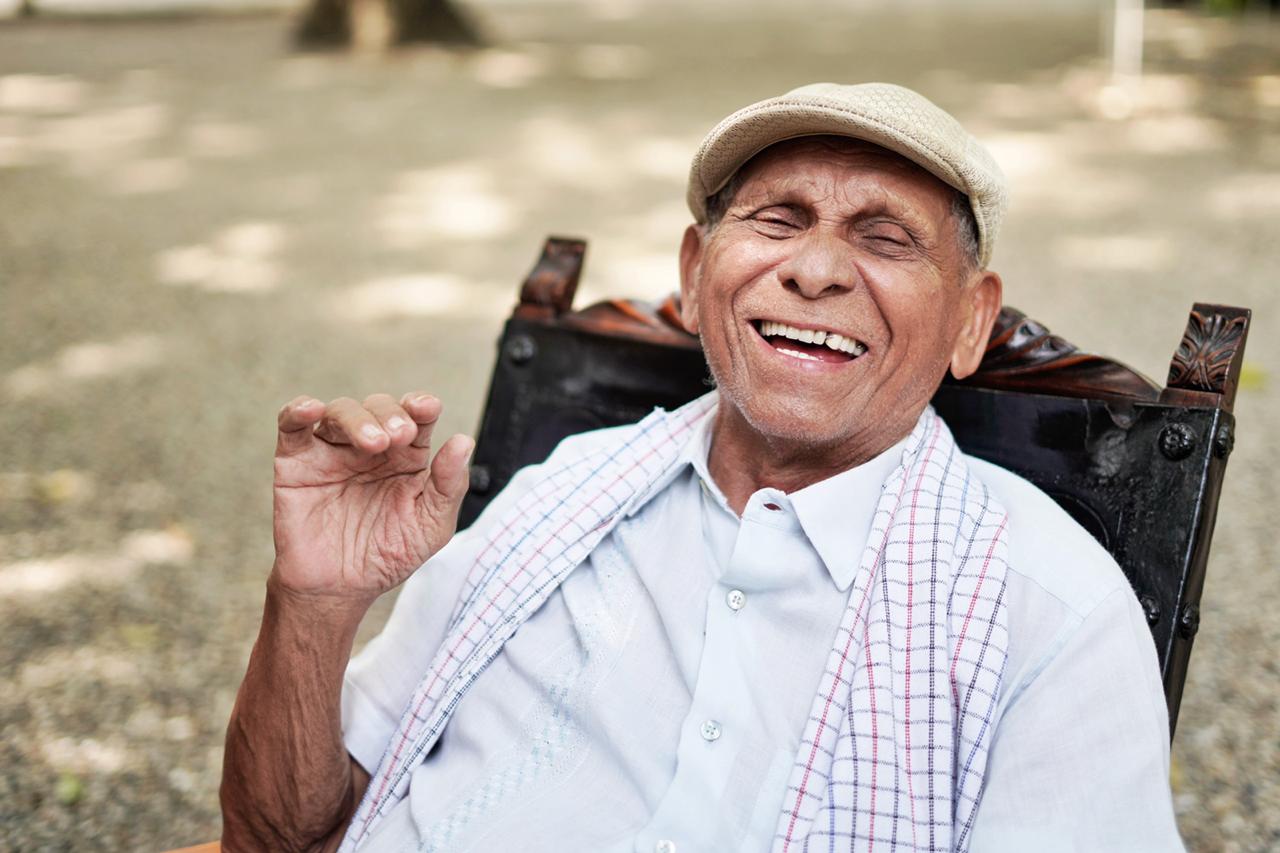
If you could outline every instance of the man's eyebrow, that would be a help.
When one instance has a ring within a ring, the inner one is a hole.
[[[741,205],[742,212],[747,215],[778,208],[794,213],[804,213],[808,207],[802,202],[791,198],[781,197],[783,198],[757,199]]]
[[[736,194],[730,207],[743,207],[753,209],[761,209],[766,207],[782,205],[801,206],[805,203],[804,199],[793,187],[775,188],[752,188],[741,190]]]
[[[876,216],[884,216],[914,227],[918,230],[924,230],[927,224],[927,218],[913,211],[910,206],[898,202],[890,193],[881,190],[868,193],[856,202],[856,209],[849,215],[849,219],[863,219]],[[774,190],[758,189],[754,192],[739,192],[734,199],[732,207],[756,210],[777,206],[804,208],[811,206],[811,200],[797,187],[785,187]]]

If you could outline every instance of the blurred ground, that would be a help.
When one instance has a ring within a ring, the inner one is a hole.
[[[1161,379],[1194,299],[1248,305],[1256,311],[1236,449],[1230,466],[1175,752],[1174,783],[1182,830],[1194,851],[1262,851],[1280,848],[1280,627],[1275,535],[1278,393],[1275,271],[1280,263],[1280,26],[1152,14],[1145,80],[1128,119],[1101,118],[1100,18],[1085,8],[1032,15],[999,8],[841,11],[823,4],[653,5],[617,1],[482,7],[483,19],[501,47],[464,57],[417,50],[385,59],[289,53],[284,17],[84,22],[34,20],[0,27],[0,589],[0,850],[155,849],[216,838],[222,731],[259,619],[263,580],[270,563],[269,484],[275,410],[287,398],[430,388],[447,401],[446,430],[468,430],[476,423],[498,325],[547,232],[591,237],[585,300],[604,294],[659,295],[673,287],[686,164],[701,134],[731,108],[812,80],[888,79],[922,88],[988,140],[1013,180],[1015,203],[993,265],[1005,274],[1008,300],[1079,344],[1115,355]]]

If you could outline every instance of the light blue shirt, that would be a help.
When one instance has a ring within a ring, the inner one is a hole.
[[[766,488],[752,495],[740,519],[732,513],[706,469],[710,417],[691,439],[671,481],[616,528],[522,628],[462,700],[442,738],[412,776],[408,795],[379,826],[362,850],[676,852],[769,849],[805,720],[866,539],[882,484],[901,448],[790,495]],[[969,460],[1011,513],[1010,659],[972,850],[1179,850],[1168,785],[1167,723],[1151,639],[1129,586],[1107,554],[1044,495],[1007,471]],[[408,699],[440,642],[458,591],[484,537],[477,534],[531,484],[534,472],[521,473],[471,531],[460,534],[406,584],[385,630],[352,662],[343,692],[344,737],[351,753],[367,770],[374,770]],[[599,436],[569,439],[556,454],[580,453]]]

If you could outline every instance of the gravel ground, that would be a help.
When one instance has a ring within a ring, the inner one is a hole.
[[[833,11],[834,7],[734,3],[684,7],[604,1],[493,7],[484,18],[500,47],[463,57],[420,50],[385,59],[288,53],[284,17],[11,24],[0,30],[0,458],[0,850],[153,850],[217,838],[222,730],[259,620],[263,578],[270,563],[269,481],[275,409],[301,391],[323,396],[428,387],[447,400],[446,430],[469,430],[477,420],[496,331],[546,232],[591,237],[586,299],[606,294],[658,295],[673,287],[686,162],[711,120],[744,103],[814,79],[890,79],[923,88],[988,139],[1012,178],[1016,201],[993,265],[1006,276],[1008,300],[1071,339],[1162,378],[1193,300],[1251,305],[1256,319],[1199,632],[1175,746],[1173,781],[1182,830],[1193,851],[1280,849],[1279,623],[1267,615],[1280,601],[1274,530],[1278,450],[1263,439],[1278,423],[1275,268],[1280,260],[1280,24],[1150,15],[1145,80],[1129,93],[1106,93],[1097,18],[1085,12]]]

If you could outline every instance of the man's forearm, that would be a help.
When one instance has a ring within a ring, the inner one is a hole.
[[[359,622],[368,606],[335,598],[295,595],[269,580],[262,625],[228,728],[221,796],[224,823],[222,847],[228,851],[257,850],[304,851],[323,849],[349,819],[363,787],[353,776],[351,762],[342,741],[340,709],[341,683]]]

